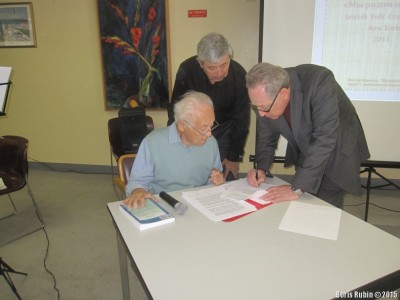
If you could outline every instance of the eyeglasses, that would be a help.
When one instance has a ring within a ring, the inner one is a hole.
[[[198,130],[185,120],[183,120],[183,121],[199,134],[202,136],[206,136],[208,132],[211,132],[216,129],[219,125],[220,124],[216,121],[215,120],[211,128],[206,130],[202,132]]]
[[[218,69],[225,70],[228,68],[229,68],[230,62],[230,60],[220,65],[216,66],[208,66],[205,64],[203,64],[203,66],[207,71],[212,73],[217,71]]]
[[[266,113],[270,112],[276,100],[282,89],[283,88],[281,88],[276,95],[271,104],[268,108],[262,107],[257,106],[250,103],[250,107],[255,111],[264,112],[268,112]]]

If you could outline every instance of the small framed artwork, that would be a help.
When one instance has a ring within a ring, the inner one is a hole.
[[[22,2],[18,3],[0,3],[0,47],[36,47],[36,40],[34,26],[32,3],[28,2]]]

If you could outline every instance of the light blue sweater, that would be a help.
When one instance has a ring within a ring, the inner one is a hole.
[[[222,171],[222,167],[217,143],[215,138],[212,135],[203,146],[194,146],[188,147],[183,144],[178,134],[175,122],[172,125],[166,128],[154,130],[142,141],[130,175],[125,194],[129,195],[133,189],[141,187],[153,194],[157,194],[161,191],[167,192],[205,185],[209,183],[209,178],[213,167]]]

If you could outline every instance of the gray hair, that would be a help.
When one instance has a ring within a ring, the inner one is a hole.
[[[289,76],[286,70],[281,67],[270,64],[268,63],[262,62],[252,67],[246,75],[246,87],[250,88],[260,84],[264,86],[266,93],[269,98],[274,98],[278,93],[281,88],[289,88]]]
[[[200,62],[201,63],[207,62],[214,63],[218,62],[223,56],[228,55],[231,59],[233,55],[233,49],[225,37],[218,33],[210,33],[203,37],[199,42],[197,46],[197,55]]]
[[[190,120],[197,112],[197,108],[202,105],[209,105],[213,110],[213,103],[209,96],[201,92],[189,91],[182,96],[181,100],[174,104],[174,116],[176,121],[185,120],[189,118]]]

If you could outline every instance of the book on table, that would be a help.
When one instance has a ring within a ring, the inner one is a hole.
[[[146,229],[155,227],[174,222],[175,221],[175,217],[157,203],[150,199],[146,199],[143,207],[133,208],[133,206],[129,207],[123,204],[120,205],[120,209],[131,221],[141,231]]]

